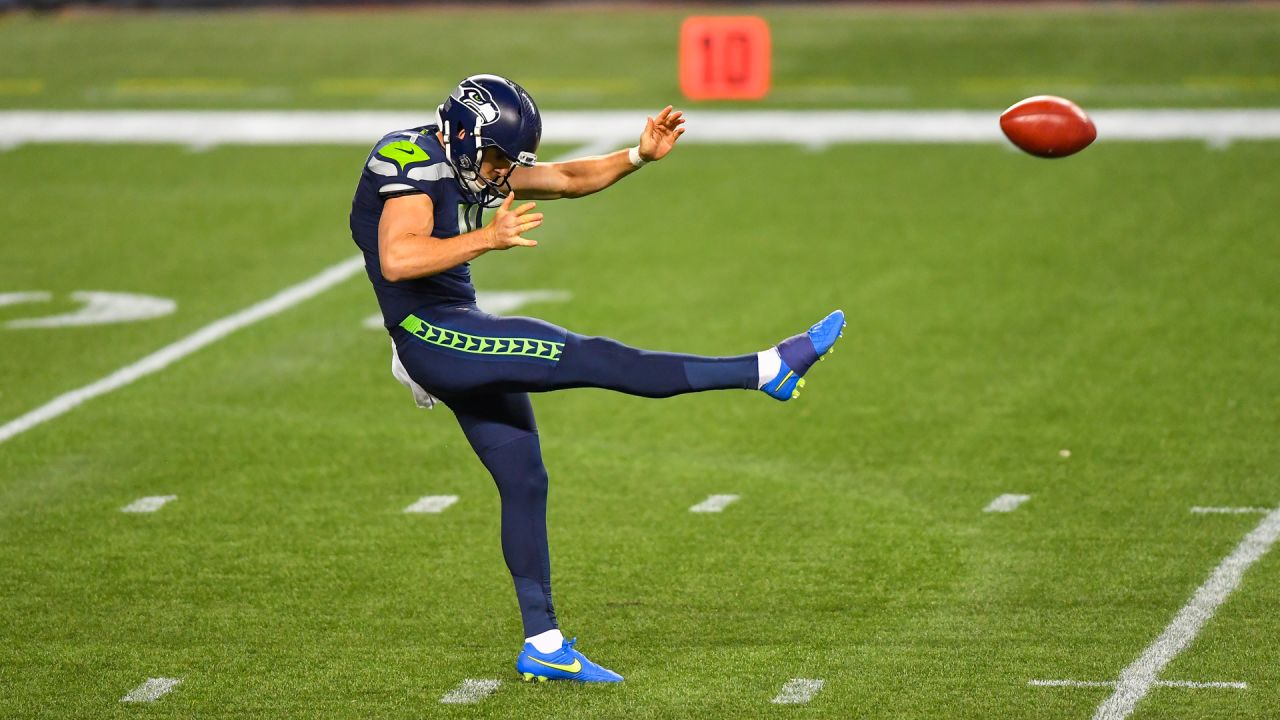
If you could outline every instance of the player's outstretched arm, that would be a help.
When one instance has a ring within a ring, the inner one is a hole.
[[[553,199],[585,196],[608,187],[646,163],[662,159],[669,153],[684,130],[683,113],[667,106],[655,117],[648,118],[638,146],[604,155],[582,158],[561,162],[539,164],[530,168],[521,168],[512,174],[510,182],[517,195],[523,199]]]
[[[475,231],[443,239],[433,237],[434,207],[430,197],[424,194],[412,194],[388,199],[385,203],[379,226],[379,258],[382,274],[387,280],[395,282],[434,275],[493,250],[502,250],[517,246],[532,247],[538,245],[535,240],[523,237],[523,233],[540,226],[543,217],[542,213],[531,213],[536,204],[526,203],[512,210],[514,195],[509,195],[495,214],[490,224]]]

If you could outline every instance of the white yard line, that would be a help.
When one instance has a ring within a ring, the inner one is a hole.
[[[170,502],[177,499],[177,495],[165,495],[163,496],[148,496],[140,498],[129,504],[121,508],[120,511],[126,513],[154,513]]]
[[[1271,508],[1253,507],[1210,507],[1196,506],[1191,508],[1191,512],[1197,514],[1263,514],[1271,512]]]
[[[713,494],[703,501],[689,508],[689,512],[698,513],[716,513],[720,512],[728,505],[740,499],[740,495],[730,494]]]
[[[1121,720],[1128,717],[1157,680],[1164,668],[1193,641],[1205,624],[1238,586],[1245,571],[1268,551],[1280,535],[1280,508],[1271,511],[1212,572],[1208,578],[1160,635],[1133,663],[1122,671],[1114,693],[1096,709],[1093,720]]]
[[[636,143],[625,144],[622,137],[605,137],[586,142],[565,155],[564,159],[588,157],[606,154],[627,147]],[[638,140],[638,133],[633,132],[634,140]]]
[[[1020,494],[1002,494],[991,501],[982,511],[988,513],[997,512],[1006,513],[1011,512],[1025,502],[1032,498],[1030,495]]]
[[[772,704],[807,704],[824,686],[824,679],[816,679],[794,678],[785,683],[780,692],[772,700]]]
[[[468,678],[463,680],[459,685],[441,697],[439,702],[443,704],[476,704],[498,689],[501,683],[498,679],[472,679]]]
[[[435,496],[424,496],[403,510],[404,513],[440,513],[458,501],[459,497],[455,495],[439,495]]]
[[[183,681],[179,678],[150,678],[120,699],[121,703],[149,703],[154,702],[169,692]]]
[[[1157,680],[1152,685],[1156,687],[1167,687],[1205,689],[1248,689],[1248,684],[1244,682],[1219,682],[1177,681]],[[1081,688],[1104,687],[1115,687],[1118,681],[1113,680],[1105,681],[1048,680],[1047,680],[1030,680],[1027,685],[1038,687],[1066,687]]]
[[[431,119],[421,112],[271,111],[49,111],[20,110],[0,112],[0,145],[11,147],[26,143],[173,143],[204,147],[226,144],[261,144],[282,145],[346,143],[368,146],[390,129],[415,127]],[[987,111],[957,110],[883,110],[737,111],[697,110],[687,113],[689,131],[681,140],[686,143],[778,143],[817,146],[844,143],[1004,143],[998,124],[998,107]],[[1092,112],[1100,140],[1156,141],[1199,140],[1218,146],[1238,140],[1280,140],[1280,109],[1117,109]],[[634,143],[649,109],[607,111],[544,111],[542,141],[549,144],[585,144],[603,150]]]
[[[90,399],[116,390],[150,374],[154,373],[242,328],[277,314],[319,294],[361,271],[364,266],[362,256],[354,256],[332,266],[302,283],[287,288],[269,298],[207,325],[193,333],[142,358],[93,383],[68,392],[27,413],[0,426],[0,442],[6,441],[36,426],[68,412]]]

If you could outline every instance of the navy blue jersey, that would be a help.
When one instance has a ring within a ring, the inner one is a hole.
[[[429,306],[462,305],[476,302],[467,262],[431,276],[395,282],[388,281],[381,273],[378,251],[378,228],[385,201],[399,195],[422,193],[429,196],[434,206],[434,221],[432,236],[443,240],[480,227],[482,208],[466,201],[436,135],[436,126],[430,126],[388,133],[374,146],[367,159],[353,198],[350,225],[353,239],[364,254],[366,271],[375,291],[387,329],[394,328],[414,310]]]

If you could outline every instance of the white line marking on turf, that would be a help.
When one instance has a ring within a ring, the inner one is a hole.
[[[459,497],[455,495],[433,495],[431,496],[424,496],[404,509],[403,512],[408,513],[440,513],[458,501]]]
[[[816,679],[794,678],[785,683],[778,695],[771,702],[775,704],[806,704],[824,687],[824,679]]]
[[[588,157],[606,154],[622,148],[623,144],[621,140],[610,137],[604,137],[604,138],[593,140],[578,147],[573,151],[565,156],[569,158],[577,158]]]
[[[64,394],[25,414],[0,426],[0,443],[36,426],[68,412],[88,400],[110,392],[160,370],[240,329],[281,312],[319,294],[363,270],[363,256],[356,255],[336,264],[303,282],[287,288],[268,298],[233,314],[210,323],[195,332],[136,361],[95,382]]]
[[[34,142],[194,144],[204,147],[221,144],[264,144],[281,145],[349,143],[365,146],[392,128],[413,127],[422,122],[421,112],[271,111],[48,111],[17,110],[0,112],[0,144],[11,145]],[[844,143],[1004,143],[996,112],[956,110],[892,110],[733,111],[697,110],[686,113],[691,131],[681,141],[685,143],[758,143],[764,141],[805,146]],[[1143,141],[1199,140],[1219,144],[1236,140],[1280,140],[1280,109],[1262,109],[1134,109],[1100,110],[1092,113],[1100,141],[1120,140]],[[607,111],[548,111],[543,113],[544,143],[591,144],[593,148],[622,147],[635,140],[638,119],[647,116],[648,109]]]
[[[176,686],[183,681],[179,678],[150,678],[120,699],[120,702],[126,702],[131,703],[136,702],[151,703],[168,693]]]
[[[475,704],[494,692],[501,684],[500,680],[494,679],[468,679],[463,680],[459,685],[441,697],[439,702],[443,704]]]
[[[1087,681],[1065,680],[1038,680],[1034,679],[1027,682],[1029,686],[1044,687],[1076,687],[1080,688],[1101,687],[1114,687],[1117,682],[1113,680],[1103,681]]]
[[[1196,506],[1191,508],[1191,512],[1197,514],[1264,514],[1270,512],[1272,508],[1252,507],[1210,507]]]
[[[1019,494],[1002,494],[991,501],[982,511],[987,513],[996,512],[1000,512],[1004,513],[1011,512],[1022,504],[1030,499],[1031,495]]]
[[[71,299],[84,305],[73,312],[41,317],[16,319],[6,323],[7,328],[44,328],[65,327],[132,322],[156,318],[171,314],[176,310],[177,304],[172,299],[131,293],[96,291],[77,291],[70,294]]]
[[[126,513],[152,513],[157,511],[168,503],[177,499],[177,495],[166,495],[162,496],[148,496],[140,498],[129,504],[121,508],[120,511]]]
[[[8,305],[50,301],[52,298],[52,293],[45,291],[33,291],[31,292],[20,292],[0,293],[0,307]]]
[[[730,494],[714,494],[709,496],[706,500],[689,508],[689,512],[700,513],[716,513],[720,512],[728,505],[740,499],[740,495]]]
[[[1186,681],[1172,681],[1158,680],[1152,684],[1157,687],[1169,687],[1207,689],[1248,689],[1248,684],[1244,682],[1208,682]],[[1113,680],[1107,681],[1046,680],[1030,680],[1027,685],[1039,687],[1066,687],[1081,688],[1104,687],[1115,687],[1118,681]]]
[[[1155,686],[1162,687],[1197,688],[1214,689],[1248,689],[1248,684],[1244,682],[1207,682],[1185,681],[1156,681]]]
[[[1245,571],[1268,551],[1280,535],[1280,508],[1269,513],[1212,572],[1208,578],[1160,635],[1133,663],[1121,672],[1115,692],[1097,708],[1093,720],[1122,720],[1130,715],[1155,682],[1166,666],[1193,641],[1204,625],[1239,584]]]

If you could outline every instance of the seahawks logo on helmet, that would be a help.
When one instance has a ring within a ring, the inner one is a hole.
[[[488,90],[474,83],[465,82],[458,86],[455,97],[458,101],[477,115],[481,126],[486,126],[498,120],[500,113],[497,105],[494,101]]]

